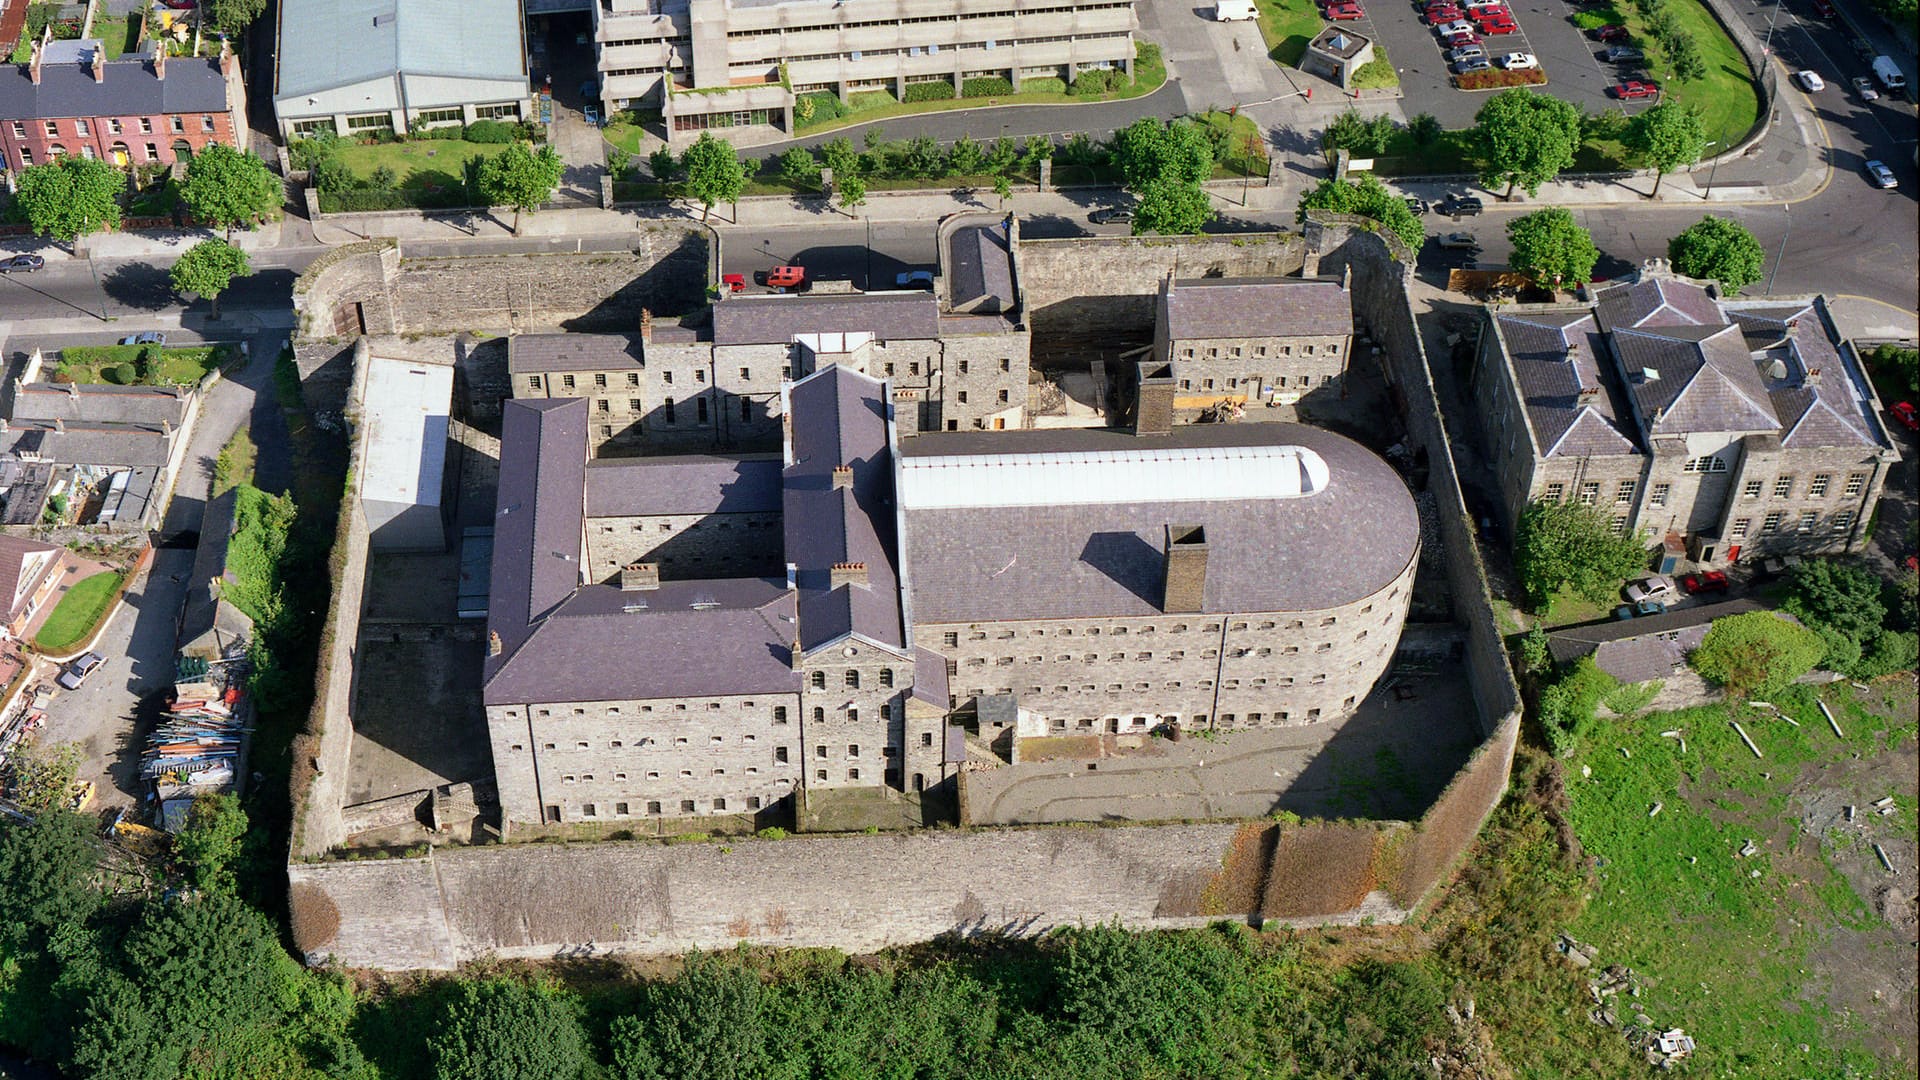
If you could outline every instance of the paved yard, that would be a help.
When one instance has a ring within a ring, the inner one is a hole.
[[[1390,675],[1346,723],[1232,733],[1212,739],[1189,738],[1178,743],[1163,739],[1105,738],[1095,756],[1006,766],[968,775],[971,824],[1019,824],[1088,821],[1252,818],[1286,810],[1306,816],[1412,820],[1424,811],[1479,743],[1478,724],[1464,674],[1456,669],[1435,674]]]
[[[350,805],[452,783],[492,780],[492,763],[480,701],[480,675],[483,650],[478,623],[452,627],[411,627],[403,631],[388,625],[363,628],[359,649],[353,739],[345,804]]]

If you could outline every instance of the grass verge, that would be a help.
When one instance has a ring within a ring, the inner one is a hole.
[[[376,170],[384,167],[392,170],[399,179],[400,187],[410,189],[440,188],[465,185],[465,164],[471,159],[489,157],[505,149],[505,143],[477,143],[453,139],[421,139],[367,144],[342,141],[332,153],[359,179],[370,180]]]
[[[1312,0],[1256,0],[1259,27],[1270,58],[1283,66],[1297,67],[1307,45],[1325,24]]]
[[[1699,0],[1673,0],[1667,6],[1680,30],[1692,35],[1699,48],[1706,74],[1698,80],[1678,80],[1656,49],[1650,52],[1652,74],[1668,98],[1698,109],[1707,139],[1730,148],[1750,132],[1759,117],[1759,100],[1746,59],[1721,25]],[[1643,47],[1654,38],[1638,10],[1610,11],[1613,20],[1628,27],[1636,43]]]
[[[57,654],[69,651],[87,638],[107,612],[124,577],[121,571],[104,571],[85,578],[73,585],[54,608],[36,636],[35,644],[43,652]]]

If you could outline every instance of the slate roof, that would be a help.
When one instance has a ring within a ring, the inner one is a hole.
[[[1727,320],[1704,287],[1666,276],[1644,276],[1638,280],[1599,290],[1595,295],[1595,306],[1603,329],[1662,327],[1685,325],[1721,325]]]
[[[950,707],[950,694],[945,657],[936,651],[916,646],[913,651],[914,666],[914,684],[911,694],[913,698],[942,709]]]
[[[1172,341],[1229,337],[1276,337],[1298,335],[1347,335],[1352,333],[1351,296],[1339,281],[1326,279],[1257,278],[1204,278],[1175,280],[1163,294],[1159,314]]]
[[[1582,307],[1522,311],[1494,316],[1541,455],[1570,457],[1631,454],[1639,451],[1629,427],[1620,421],[1624,413],[1615,399],[1615,391],[1602,376],[1598,358],[1606,346],[1592,313]]]
[[[658,590],[624,591],[609,585],[587,585],[548,616],[522,646],[501,662],[491,662],[484,696],[486,705],[560,701],[594,701],[798,692],[800,675],[792,669],[793,596],[778,579],[739,578],[735,579],[662,582]]]
[[[579,584],[583,514],[587,401],[579,399],[508,400],[503,405],[501,449],[489,607],[489,629],[500,636],[503,652],[486,660],[483,677],[491,693],[492,680],[536,629],[534,625],[566,599]]]
[[[783,411],[789,418],[783,500],[785,559],[795,568],[801,648],[809,652],[854,633],[882,647],[906,650],[895,549],[892,429],[885,385],[844,365],[830,365],[788,387]],[[830,570],[835,563],[864,563],[869,583],[830,587]],[[852,485],[835,489],[832,470],[841,464],[852,468]]]
[[[134,467],[146,466],[161,467],[168,465],[178,428],[172,434],[150,425],[80,422],[64,423],[64,430],[56,430],[54,421],[10,421],[4,433],[0,433],[0,454],[14,454],[67,464]]]
[[[781,481],[782,463],[777,454],[736,457],[689,455],[672,457],[596,459],[586,469],[585,517],[590,518],[723,513],[778,513],[782,505]]]
[[[1684,663],[1686,653],[1699,645],[1712,621],[1719,618],[1768,608],[1755,600],[1743,598],[1710,605],[1682,608],[1659,615],[1594,623],[1550,632],[1548,642],[1550,652],[1558,663],[1572,663],[1583,657],[1593,656],[1598,667],[1624,682],[1633,683],[1668,677]]]
[[[793,295],[744,295],[712,306],[713,341],[717,345],[760,344],[786,344],[798,335],[828,333],[869,333],[880,340],[929,340],[939,337],[938,301],[932,294],[917,292],[811,296]]]
[[[639,335],[553,333],[514,335],[508,340],[508,371],[514,374],[556,371],[641,369],[644,365],[642,342]]]
[[[4,598],[9,604],[8,615],[12,615],[12,606],[22,587],[20,577],[25,559],[31,555],[60,550],[55,545],[9,534],[0,534],[0,598]]]
[[[1000,310],[1012,309],[1015,301],[1012,262],[1006,230],[998,223],[992,225],[970,226],[956,230],[950,239],[947,274],[953,307],[968,307],[984,299],[993,298]]]
[[[1681,324],[1649,329],[1625,328],[1614,331],[1611,341],[1641,420],[1653,434],[1681,434],[1693,432],[1770,432],[1779,429],[1779,421],[1740,328],[1728,323],[1713,325]]]
[[[1149,615],[1161,611],[1164,531],[1168,524],[1203,525],[1209,549],[1204,611],[1280,612],[1331,607],[1376,592],[1403,571],[1418,553],[1419,527],[1414,503],[1400,475],[1365,447],[1331,432],[1295,424],[1264,424],[1183,426],[1166,436],[1142,437],[1110,430],[929,433],[908,440],[901,449],[909,461],[929,456],[1147,451],[1195,447],[1298,445],[1313,450],[1326,462],[1331,477],[1326,489],[1306,497],[999,507],[986,514],[974,507],[905,510],[905,577],[916,624],[1028,619]]]
[[[132,423],[158,426],[164,421],[178,427],[184,423],[193,398],[187,391],[163,387],[80,384],[29,383],[18,387],[14,398],[13,420],[51,420]]]
[[[519,0],[281,0],[275,99],[312,94],[371,81],[426,76],[478,79],[523,79],[526,71],[521,40],[521,16]]]
[[[228,110],[227,81],[220,71],[218,59],[171,58],[167,62],[165,79],[156,78],[148,59],[108,60],[102,82],[94,80],[90,64],[43,63],[41,83],[33,84],[27,65],[0,64],[0,118],[43,119],[144,116],[181,113],[214,113]]]

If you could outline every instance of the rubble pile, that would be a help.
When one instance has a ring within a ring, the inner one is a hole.
[[[1612,963],[1589,978],[1589,991],[1595,1003],[1589,1014],[1590,1022],[1620,1030],[1631,1046],[1645,1054],[1648,1065],[1669,1070],[1686,1059],[1695,1049],[1695,1041],[1680,1028],[1665,1029],[1655,1024],[1638,1000],[1646,983],[1631,968]],[[1596,963],[1598,949],[1563,932],[1556,937],[1555,949],[1577,968],[1590,969]]]

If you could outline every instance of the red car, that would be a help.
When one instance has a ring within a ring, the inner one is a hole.
[[[1726,574],[1720,571],[1708,571],[1700,573],[1685,575],[1680,582],[1687,593],[1696,594],[1725,592],[1730,589],[1730,582]]]
[[[1657,96],[1660,91],[1656,83],[1639,80],[1628,80],[1610,88],[1609,92],[1614,98],[1622,100],[1634,100]]]
[[[1812,6],[1817,15],[1822,18],[1831,19],[1835,17],[1836,12],[1829,0],[1812,0]]]
[[[1512,15],[1509,9],[1500,5],[1487,5],[1478,7],[1470,7],[1467,12],[1469,19],[1476,22],[1497,21],[1512,21]]]
[[[1461,10],[1454,6],[1436,6],[1428,9],[1424,15],[1425,21],[1430,25],[1437,25],[1458,20],[1462,18]]]
[[[1479,32],[1485,35],[1503,35],[1515,33],[1518,29],[1517,24],[1509,19],[1502,21],[1489,21],[1480,23],[1478,27]]]
[[[1460,32],[1448,35],[1443,40],[1445,47],[1450,49],[1479,44],[1483,41],[1478,34],[1471,32]]]
[[[735,293],[744,291],[747,287],[744,274],[736,273],[723,274],[722,285],[726,291]]]
[[[1326,9],[1325,16],[1329,21],[1349,21],[1362,19],[1366,17],[1363,9],[1359,4],[1350,2],[1332,4]]]
[[[1626,27],[1621,25],[1605,25],[1593,29],[1588,32],[1592,39],[1602,42],[1615,42],[1624,41],[1630,36]]]
[[[1914,403],[1903,401],[1895,404],[1889,410],[1898,422],[1912,431],[1920,432],[1920,415],[1916,414]]]

